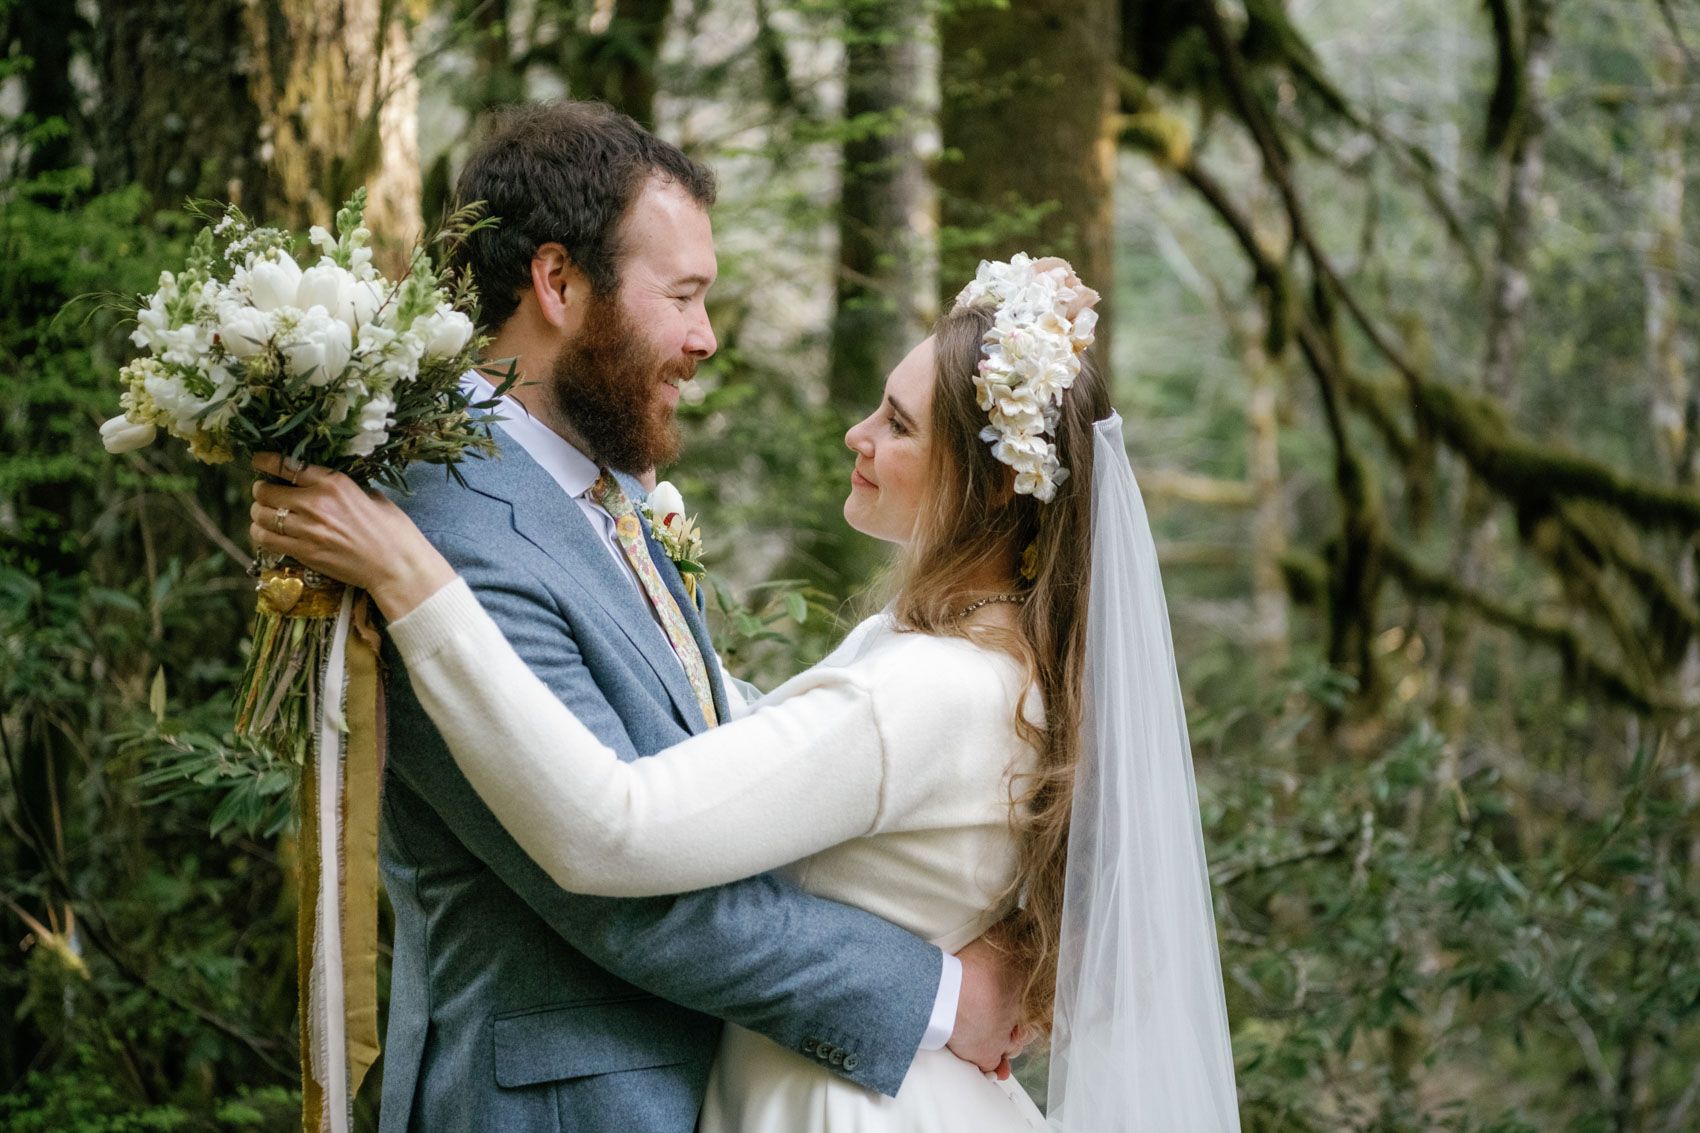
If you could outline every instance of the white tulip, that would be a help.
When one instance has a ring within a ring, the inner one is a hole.
[[[247,358],[262,353],[273,334],[272,322],[267,314],[253,307],[232,305],[223,312],[218,331],[220,341],[227,353],[236,358]]]
[[[355,305],[354,290],[357,281],[344,269],[331,261],[323,261],[302,273],[295,297],[295,305],[304,310],[317,306],[322,308],[332,317],[352,324]]]
[[[384,304],[387,294],[382,283],[377,280],[360,280],[353,284],[350,300],[352,308],[352,324],[357,325],[367,323],[373,318]]]
[[[109,453],[118,454],[141,448],[152,443],[156,435],[156,426],[150,423],[138,423],[130,421],[127,416],[121,415],[105,421],[99,428],[104,446]]]
[[[348,365],[353,351],[353,335],[348,325],[332,317],[322,307],[316,306],[295,317],[293,328],[280,348],[292,375],[306,377],[310,385],[320,387],[340,376]]]
[[[439,305],[436,311],[415,323],[414,331],[424,342],[426,355],[437,357],[451,357],[461,352],[473,336],[474,328],[470,318],[445,303]]]
[[[669,481],[660,481],[648,494],[647,501],[651,515],[657,523],[663,523],[671,515],[684,515],[685,507],[681,492]]]
[[[257,262],[247,270],[249,291],[253,305],[262,311],[270,312],[294,303],[303,273],[294,260],[285,254],[275,258]]]
[[[314,381],[315,386],[340,377],[349,365],[353,351],[353,336],[351,328],[346,322],[334,320],[321,330],[319,340],[323,353],[323,381]]]

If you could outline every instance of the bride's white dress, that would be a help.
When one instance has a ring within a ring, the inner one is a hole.
[[[815,894],[866,909],[954,952],[1006,912],[998,903],[1014,872],[1015,852],[1009,824],[1010,776],[1028,767],[1034,755],[1013,728],[1017,705],[1030,696],[1012,659],[964,640],[897,632],[883,615],[864,622],[824,661],[762,698],[748,714],[649,758],[623,764],[532,676],[464,585],[456,582],[389,627],[422,702],[476,789],[519,843],[563,888],[620,897],[687,891],[778,868]],[[920,1052],[896,1097],[878,1096],[760,1035],[728,1025],[698,1128],[704,1133],[1022,1133],[1046,1128],[1044,1117],[1013,1081],[1000,1082],[944,1051]]]

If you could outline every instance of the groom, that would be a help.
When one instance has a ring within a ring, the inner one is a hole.
[[[383,1133],[559,1130],[571,1133],[692,1133],[723,1020],[736,1022],[874,1091],[895,1094],[917,1050],[944,1046],[989,1070],[1009,1049],[1015,1002],[989,949],[965,950],[961,961],[869,914],[808,895],[771,875],[676,897],[624,901],[564,893],[522,851],[476,796],[413,695],[399,657],[387,648],[389,731],[380,862],[395,914],[394,961],[381,1109]],[[516,357],[522,380],[502,410],[499,459],[463,463],[464,487],[421,465],[401,505],[459,571],[536,674],[623,759],[642,758],[730,716],[712,645],[676,571],[633,514],[637,473],[676,460],[678,387],[717,346],[703,304],[717,271],[708,212],[716,191],[711,173],[681,152],[600,104],[560,103],[515,108],[498,117],[464,168],[457,190],[462,202],[483,201],[500,224],[474,232],[459,250],[479,289],[493,358]]]

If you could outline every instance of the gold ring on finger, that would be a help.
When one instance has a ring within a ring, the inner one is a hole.
[[[282,461],[282,469],[290,481],[292,485],[299,485],[299,474],[305,469],[305,463],[297,457],[291,456],[285,456]]]
[[[280,536],[287,536],[286,523],[290,513],[290,509],[286,507],[280,507],[276,509],[274,519],[274,528]]]

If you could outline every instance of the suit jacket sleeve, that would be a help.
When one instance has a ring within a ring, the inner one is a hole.
[[[943,957],[937,948],[863,911],[814,897],[769,874],[680,895],[637,899],[590,896],[565,890],[531,859],[481,800],[437,732],[425,728],[405,749],[391,752],[389,769],[429,803],[465,844],[573,947],[619,977],[671,1001],[746,1026],[795,1051],[808,1039],[823,1040],[857,1056],[832,1069],[880,1093],[895,1094],[920,1043],[938,987]],[[569,621],[544,584],[491,557],[483,543],[451,532],[426,532],[452,562],[536,678],[623,761],[638,755],[620,719],[581,661]],[[412,697],[406,674],[398,670],[387,683],[392,697]]]

